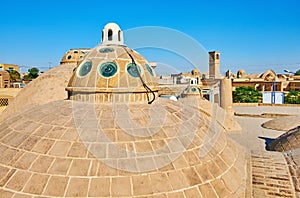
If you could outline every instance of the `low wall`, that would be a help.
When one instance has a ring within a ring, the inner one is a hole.
[[[20,92],[22,88],[0,88],[0,96],[4,96],[2,95],[14,97]]]
[[[233,106],[278,106],[293,107],[300,107],[300,104],[272,104],[256,103],[233,103]]]
[[[22,89],[20,88],[0,88],[0,113],[2,113],[7,106],[12,103],[15,97],[19,92]]]

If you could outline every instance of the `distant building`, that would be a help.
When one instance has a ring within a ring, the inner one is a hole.
[[[229,77],[233,79],[232,80],[233,89],[243,86],[250,86],[255,88],[256,90],[264,92],[265,91],[281,91],[279,92],[294,90],[300,90],[300,76],[292,76],[288,74],[287,75],[283,74],[277,74],[272,70],[268,70],[263,73],[255,74],[247,74],[245,70],[242,69],[238,71],[236,76],[232,75]]]
[[[9,73],[5,70],[0,70],[0,88],[9,88],[10,86],[10,77]]]
[[[158,78],[158,83],[161,85],[173,85],[177,84],[176,81],[176,80],[173,74],[171,75],[169,75],[165,76],[167,75],[162,75],[156,78]],[[179,74],[174,74],[177,75]]]
[[[62,65],[65,64],[76,64],[82,59],[90,52],[90,48],[74,48],[76,49],[71,49],[65,53],[61,60],[60,64]]]
[[[219,92],[221,78],[223,78],[220,72],[220,51],[209,52],[209,71],[201,74],[199,70],[195,69],[190,72],[184,72],[177,74],[172,74],[168,76],[160,76],[158,81],[161,86],[165,86],[167,85],[176,93],[177,86],[183,85],[189,86],[190,85],[196,86],[200,91],[200,95],[210,101],[214,103],[220,103],[220,90]],[[176,85],[176,86],[170,87],[170,85]]]
[[[10,71],[14,70],[19,72],[19,66],[15,64],[8,64],[0,63],[0,71],[3,70],[10,70]]]
[[[176,84],[181,84],[200,85],[203,83],[201,82],[202,76],[199,70],[195,69],[194,69],[190,72],[184,72],[177,74],[172,74],[168,76],[160,76],[159,80],[159,84],[165,84],[163,85],[171,84],[175,85]]]

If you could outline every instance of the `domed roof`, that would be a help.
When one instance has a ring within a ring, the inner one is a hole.
[[[11,104],[6,107],[4,111],[0,115],[0,122],[6,119],[11,116],[19,113],[27,109],[31,109],[31,108],[45,104],[54,101],[59,100],[63,100],[67,98],[67,94],[65,89],[76,65],[72,64],[64,65],[57,66],[46,72],[41,74],[38,78],[30,82],[27,86],[22,89],[14,99]]]
[[[297,149],[300,148],[299,140],[300,138],[300,125],[296,127],[281,135],[269,143],[268,146],[269,150],[277,151],[281,152],[285,152],[291,150]]]
[[[158,98],[148,104],[143,101],[149,100],[148,92],[156,94],[156,82],[152,74],[153,70],[148,70],[147,61],[139,54],[122,45],[116,44],[102,44],[91,51],[74,72],[67,89],[69,100],[59,100],[29,109],[11,117],[0,124],[0,196],[85,197],[240,197],[245,197],[246,189],[246,163],[244,150],[225,135],[221,126],[214,119],[210,119],[200,107],[199,97],[187,97],[193,106],[181,102]],[[199,91],[194,89],[187,92]]]
[[[132,50],[127,47],[118,45],[104,45],[103,44],[92,49],[90,53],[83,59],[81,63],[73,74],[68,87],[73,87],[80,88],[87,87],[99,89],[104,90],[121,90],[128,89],[135,90],[138,88],[143,88],[143,84],[139,76],[139,73],[144,82],[151,86],[157,85],[157,81],[155,77],[155,72],[149,65],[148,61],[136,51]],[[134,61],[137,67],[137,71],[133,62]]]
[[[158,85],[154,70],[150,66],[147,60],[137,52],[123,45],[123,37],[114,36],[115,33],[122,35],[122,32],[117,24],[110,23],[104,27],[102,43],[91,50],[89,54],[83,59],[71,78],[66,89],[69,93],[69,99],[73,100],[105,102],[130,101],[142,101],[150,100],[149,93],[152,98],[157,94],[157,85]],[[90,93],[89,95],[82,96],[82,93]]]
[[[261,125],[265,128],[266,128],[274,130],[284,131],[288,131],[300,125],[300,115],[297,115],[293,116],[286,116],[273,119],[266,122]]]
[[[239,71],[238,69],[237,76],[239,78],[241,78],[245,76],[246,75],[246,71],[242,69],[240,69]]]
[[[201,75],[200,71],[197,69],[193,69],[191,72],[192,75]]]
[[[276,79],[277,78],[276,73],[272,70],[268,70],[266,71],[262,74],[260,75],[260,79],[261,78],[267,81],[271,81]]]
[[[128,107],[128,111],[124,111],[124,106],[116,106],[109,104],[96,104],[64,100],[53,102],[34,108],[1,123],[0,149],[2,153],[0,157],[0,192],[9,194],[33,196],[40,195],[44,197],[105,197],[140,197],[144,196],[151,197],[173,195],[191,197],[222,197],[229,196],[244,197],[246,174],[244,152],[220,130],[217,125],[212,127],[210,122],[202,113],[187,106],[183,108],[181,102],[175,102],[165,99],[158,99],[151,105],[146,105],[142,103],[133,103]],[[17,119],[20,123],[12,124]]]
[[[89,53],[90,49],[88,48],[79,48],[77,49],[71,49],[65,53],[61,60],[60,64],[62,65],[67,64],[73,64],[77,65],[78,61],[80,61],[85,56]]]

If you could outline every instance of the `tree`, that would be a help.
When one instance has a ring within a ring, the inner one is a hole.
[[[10,76],[10,80],[11,82],[15,82],[20,80],[20,76],[21,76],[19,72],[15,70],[6,70],[8,71]]]
[[[290,90],[286,97],[284,99],[286,104],[300,104],[300,92],[298,91]]]
[[[249,87],[242,86],[237,88],[236,89],[233,93],[233,100],[234,102],[245,103],[254,103],[261,102],[262,98],[262,94],[258,91],[253,88],[255,87],[247,86]]]
[[[29,77],[28,73],[27,75],[24,75],[23,78],[24,81],[29,81],[33,80]]]
[[[300,69],[296,71],[295,75],[300,75]]]
[[[39,75],[39,69],[34,67],[35,68],[28,69],[28,74],[26,75],[24,75],[23,80],[27,81],[31,81],[33,79],[37,78]]]
[[[34,79],[38,77],[39,75],[39,69],[34,67],[35,68],[28,69],[29,74],[28,72],[28,74],[29,78]]]

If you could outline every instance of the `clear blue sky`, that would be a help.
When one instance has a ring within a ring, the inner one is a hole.
[[[58,65],[61,58],[66,51],[71,48],[88,47],[95,47],[101,41],[101,30],[105,24],[112,21],[118,23],[123,30],[143,26],[163,26],[179,30],[191,36],[204,46],[208,50],[221,50],[221,67],[223,72],[230,68],[234,73],[239,68],[243,68],[249,73],[261,72],[273,68],[276,72],[280,72],[284,69],[296,70],[300,68],[300,0],[278,0],[212,1],[199,1],[195,0],[169,1],[156,0],[146,1],[120,1],[80,0],[66,1],[60,0],[36,1],[30,0],[24,1],[18,0],[10,1],[0,2],[0,63],[14,63],[27,66],[37,66],[45,70],[51,61],[53,66]],[[180,71],[180,65],[174,65]],[[150,55],[151,60],[156,58]]]

